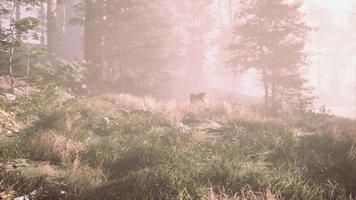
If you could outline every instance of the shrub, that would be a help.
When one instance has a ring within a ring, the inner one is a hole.
[[[81,163],[81,161],[77,157],[73,163],[70,168],[70,171],[67,177],[66,176],[66,181],[69,185],[69,187],[74,196],[78,197],[83,196],[89,192],[91,192],[96,188],[104,184],[105,178],[104,174],[101,169],[97,168],[93,168],[85,164]]]
[[[48,131],[50,132],[45,132],[41,133],[34,138],[32,142],[32,146],[31,153],[33,158],[44,160],[48,160],[56,163],[60,162],[64,166],[68,166],[79,154],[85,150],[85,145],[79,142],[76,142],[62,135],[52,131]]]
[[[355,142],[348,136],[336,138],[329,134],[322,134],[320,135],[314,135],[302,138],[295,150],[297,157],[296,164],[300,166],[304,175],[309,179],[321,184],[327,184],[331,181],[334,181],[344,188],[348,196],[356,196],[356,153]]]

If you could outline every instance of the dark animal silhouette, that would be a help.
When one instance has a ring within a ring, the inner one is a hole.
[[[191,104],[201,103],[205,104],[208,103],[208,94],[206,93],[199,93],[197,94],[190,94],[190,100]]]

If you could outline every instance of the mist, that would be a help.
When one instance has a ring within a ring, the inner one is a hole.
[[[252,99],[256,101],[263,96],[263,90],[253,70],[246,73],[234,74],[227,66],[228,53],[226,49],[233,37],[234,19],[238,12],[238,5],[227,1],[214,1],[203,7],[192,7],[187,10],[181,10],[186,8],[178,7],[172,2],[163,3],[159,14],[166,17],[165,25],[169,27],[168,48],[181,55],[165,60],[169,69],[169,81],[165,83],[165,87],[170,89],[168,93],[159,96],[169,99],[175,99],[179,101],[185,101],[190,93],[205,91],[216,99],[220,99],[230,95],[236,96],[236,101],[243,103]],[[315,110],[324,105],[334,114],[346,117],[355,117],[356,94],[355,90],[356,74],[356,61],[353,54],[356,48],[353,41],[355,40],[354,27],[356,22],[355,5],[350,1],[344,0],[337,3],[330,1],[326,2],[313,0],[303,2],[302,10],[305,14],[304,21],[313,29],[309,34],[307,45],[309,64],[308,68],[304,70],[303,75],[314,89],[313,93],[317,96]],[[62,49],[63,57],[69,60],[84,60],[83,44],[84,36],[84,27],[73,23],[73,18],[77,16],[74,9],[75,1],[64,5],[59,5],[59,15],[65,23]],[[23,16],[35,16],[33,11],[27,11],[23,8]],[[196,28],[191,29],[193,21],[197,20]],[[181,44],[174,44],[177,40],[181,40]],[[195,40],[191,37],[200,38]]]
[[[169,69],[169,81],[164,84],[170,91],[160,96],[169,99],[175,99],[179,101],[185,101],[190,93],[204,91],[212,94],[215,99],[220,99],[230,95],[236,96],[236,100],[245,103],[246,99],[256,101],[263,96],[262,88],[257,79],[256,74],[253,70],[246,73],[234,74],[227,66],[228,53],[226,49],[233,37],[234,21],[238,13],[239,5],[226,1],[220,1],[216,0],[202,6],[188,8],[184,7],[176,7],[174,2],[162,3],[159,14],[167,19],[164,23],[169,28],[168,48],[177,51],[174,58],[169,58],[165,61]],[[314,89],[314,94],[319,98],[316,102],[316,109],[324,104],[334,114],[346,117],[355,117],[356,94],[355,90],[356,80],[356,61],[353,54],[356,48],[353,41],[355,40],[354,28],[356,21],[355,6],[353,2],[345,0],[339,2],[327,1],[309,0],[302,3],[302,10],[305,14],[304,21],[313,29],[309,34],[306,51],[308,51],[309,67],[303,71],[303,75]],[[63,22],[63,44],[61,48],[62,56],[69,60],[84,60],[83,44],[84,34],[84,27],[73,22],[76,17],[75,2],[58,5],[58,16]],[[39,16],[38,12],[31,11],[22,8],[22,17]],[[181,40],[181,44],[174,44],[176,40]],[[39,43],[33,39],[32,43]]]
[[[171,200],[256,200],[319,199],[356,200],[356,42],[356,2],[346,0],[85,0],[0,0],[0,199],[107,200]]]

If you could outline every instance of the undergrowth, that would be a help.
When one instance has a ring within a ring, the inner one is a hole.
[[[39,112],[38,119],[24,130],[20,139],[14,142],[14,146],[6,150],[2,147],[0,155],[9,158],[24,157],[60,165],[68,171],[68,175],[61,180],[62,187],[51,185],[47,186],[47,198],[56,199],[193,199],[347,199],[352,199],[356,194],[356,150],[353,138],[353,122],[339,119],[335,121],[329,116],[310,115],[305,119],[279,120],[253,116],[246,111],[242,113],[230,106],[214,105],[207,107],[158,102],[150,98],[142,99],[125,95],[113,96],[111,95],[66,103],[56,109],[49,109],[45,112]],[[219,132],[220,136],[214,141],[197,139],[194,130],[182,133],[175,127],[182,124],[188,127],[192,123],[196,124],[214,120],[222,126],[213,131]],[[295,136],[295,130],[300,127],[315,134],[299,137]],[[6,178],[1,183],[2,190],[10,185],[10,180]],[[331,123],[339,124],[344,129],[336,131],[334,126],[324,125]],[[34,188],[39,185],[28,184],[27,191]],[[62,189],[66,195],[61,194]]]

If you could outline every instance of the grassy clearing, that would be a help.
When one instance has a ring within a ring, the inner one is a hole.
[[[356,192],[356,152],[353,139],[355,123],[349,120],[338,119],[331,116],[309,115],[303,119],[266,119],[244,107],[225,104],[218,104],[207,107],[169,102],[160,102],[150,98],[138,98],[127,95],[106,95],[99,97],[66,103],[56,109],[50,109],[28,126],[14,143],[13,152],[4,147],[0,149],[1,155],[8,158],[24,157],[59,165],[67,171],[67,175],[59,180],[42,181],[43,173],[32,180],[40,180],[40,185],[47,190],[43,199],[204,199],[347,199],[352,199]],[[198,140],[194,137],[196,131],[192,125],[208,121],[213,121],[222,125],[214,131],[221,135],[215,140]],[[20,194],[38,188],[38,184],[15,184],[12,188]],[[9,188],[16,179],[4,178],[1,184],[2,189]],[[317,133],[296,138],[295,129]],[[176,128],[182,124],[192,129],[184,134]],[[27,185],[26,190],[21,188]]]

